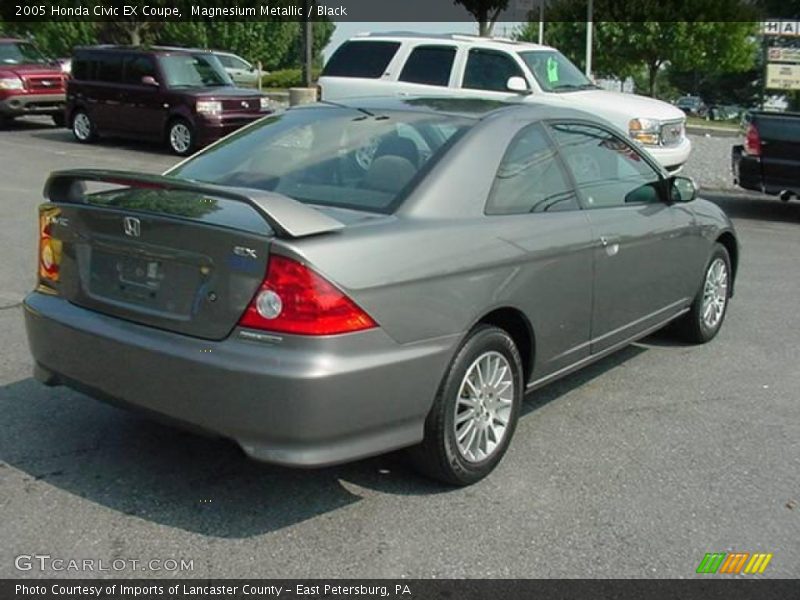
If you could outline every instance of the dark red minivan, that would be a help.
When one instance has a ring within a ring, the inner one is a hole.
[[[179,48],[151,47],[96,46],[75,49],[72,61],[72,76],[67,85],[66,121],[78,142],[92,142],[101,134],[166,142],[172,151],[179,155],[186,155],[271,112],[269,99],[257,91],[237,88],[215,56],[209,52]]]

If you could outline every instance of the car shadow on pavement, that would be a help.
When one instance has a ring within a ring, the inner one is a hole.
[[[800,200],[794,199],[787,202],[780,201],[777,197],[754,193],[750,194],[704,191],[700,192],[702,197],[713,202],[723,209],[729,217],[735,218],[788,223],[800,223]]]
[[[0,461],[19,471],[24,483],[13,488],[31,496],[32,503],[49,485],[129,516],[207,536],[223,538],[248,538],[276,530],[354,505],[376,492],[395,495],[424,495],[453,492],[457,489],[422,478],[411,469],[401,451],[339,466],[313,470],[299,470],[258,463],[247,458],[234,442],[186,432],[98,402],[66,388],[47,388],[30,378],[0,387],[0,408],[4,417],[0,429]],[[524,416],[645,351],[641,346],[631,346],[527,397],[523,408]],[[13,481],[7,470],[6,481]]]

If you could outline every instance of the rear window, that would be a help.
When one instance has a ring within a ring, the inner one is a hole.
[[[400,46],[400,42],[376,41],[361,41],[357,42],[346,42],[333,54],[322,72],[322,76],[330,76],[364,78],[378,78],[382,76]]]
[[[399,79],[405,82],[442,86],[448,86],[451,70],[457,49],[450,46],[421,46],[414,49],[407,60]]]
[[[347,108],[319,106],[292,110],[262,119],[258,124],[234,134],[221,143],[169,172],[169,176],[229,186],[256,188],[279,193],[305,203],[380,212],[392,212],[438,159],[471,124],[471,120],[450,116],[412,111],[390,111],[373,114]]]

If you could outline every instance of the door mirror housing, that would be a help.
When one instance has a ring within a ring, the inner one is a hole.
[[[683,176],[673,176],[669,181],[669,193],[670,201],[684,203],[690,202],[697,198],[698,186],[692,178]]]
[[[151,76],[143,76],[141,79],[141,84],[147,86],[149,86],[158,87],[159,85],[158,81],[153,77]]]
[[[508,90],[516,93],[525,94],[530,94],[531,91],[527,83],[523,77],[517,76],[511,76],[507,81],[506,86]]]

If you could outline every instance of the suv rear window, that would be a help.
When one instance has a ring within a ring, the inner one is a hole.
[[[399,78],[400,81],[440,86],[448,86],[450,75],[456,52],[455,46],[419,46],[414,49],[408,58]]]
[[[354,77],[359,78],[377,78],[381,77],[400,46],[400,42],[376,41],[360,41],[356,42],[346,42],[333,54],[323,70],[322,76]]]

